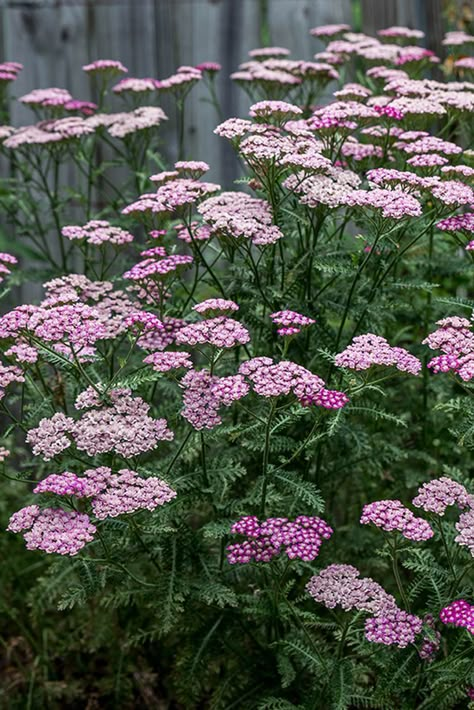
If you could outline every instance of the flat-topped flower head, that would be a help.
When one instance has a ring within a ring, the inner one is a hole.
[[[465,600],[461,599],[452,602],[442,609],[440,613],[440,620],[445,624],[451,624],[458,627],[465,628],[472,634],[474,635],[474,606]]]
[[[209,73],[211,76],[216,74],[217,72],[221,71],[222,67],[220,63],[210,61],[206,61],[196,65],[196,69],[198,69],[202,74]]]
[[[363,524],[373,524],[386,532],[399,531],[402,536],[410,540],[419,541],[424,541],[430,539],[434,534],[432,529],[428,522],[423,519],[416,516],[398,500],[379,500],[364,506],[360,522]]]
[[[125,73],[128,73],[128,69],[118,60],[104,59],[99,59],[82,66],[83,71],[90,75],[94,75],[98,74],[110,77]]]
[[[460,515],[459,520],[455,526],[459,534],[455,537],[455,542],[461,546],[464,546],[468,548],[472,556],[474,557],[474,509],[471,507],[468,511],[464,512]],[[474,507],[474,497],[470,495],[470,505]]]
[[[301,329],[315,323],[314,319],[291,310],[283,310],[285,311],[280,311],[270,314],[270,319],[279,326],[277,331],[279,335],[286,336],[290,336],[299,333]]]
[[[332,564],[319,572],[311,578],[306,587],[308,592],[316,602],[322,603],[328,609],[340,607],[345,611],[356,610],[376,614],[386,613],[397,609],[396,601],[393,596],[388,593],[376,582],[371,578],[361,578],[359,570],[352,565],[342,564]]]
[[[239,306],[233,301],[221,298],[210,298],[195,305],[192,310],[202,314],[213,312],[220,312],[224,313],[229,312],[234,312],[239,310]]]
[[[159,329],[164,329],[164,326],[162,322],[155,314],[148,311],[138,311],[128,315],[124,321],[124,325],[125,329],[133,331],[137,333],[142,333],[145,331],[153,331]]]
[[[464,318],[455,316],[443,319],[437,322],[440,327],[425,338],[422,342],[434,350],[440,350],[443,354],[432,359],[426,366],[436,373],[452,371],[456,373],[465,381],[471,380],[474,376],[474,334],[471,329],[472,323]]]
[[[54,87],[43,89],[36,89],[18,98],[20,102],[33,107],[60,107],[72,100],[73,98],[67,90]]]
[[[64,226],[61,231],[62,235],[72,241],[75,240],[85,241],[89,244],[98,246],[109,243],[115,246],[120,246],[132,242],[134,238],[132,234],[122,228],[114,226],[104,220],[91,220],[82,226],[76,225]]]
[[[405,39],[422,39],[425,35],[421,30],[411,29],[407,27],[401,26],[392,26],[387,28],[383,29],[377,31],[377,34],[382,37],[388,37],[392,39],[400,38]]]
[[[36,504],[18,511],[11,516],[7,530],[14,532],[23,532],[27,550],[41,550],[49,554],[53,553],[70,556],[74,556],[89,542],[93,540],[96,527],[91,523],[88,514],[72,511],[67,511],[60,508],[40,508]]]
[[[365,638],[372,643],[380,643],[386,645],[394,645],[400,648],[404,648],[415,642],[416,637],[422,630],[423,623],[422,619],[403,610],[397,609],[388,611],[382,614],[366,619],[365,624]]]
[[[463,485],[445,476],[438,479],[434,479],[425,483],[418,489],[418,493],[412,502],[414,506],[421,508],[427,512],[434,513],[441,516],[445,514],[446,509],[450,506],[455,506],[461,510],[474,506],[474,498]]]
[[[286,48],[280,47],[275,47],[273,46],[271,47],[256,48],[249,51],[248,54],[252,59],[260,59],[277,58],[286,57],[290,55],[290,51]]]
[[[369,333],[367,334],[355,337],[349,346],[335,357],[335,362],[336,366],[355,370],[359,371],[367,369],[374,365],[389,366],[393,366],[403,372],[407,372],[414,375],[418,375],[421,370],[422,365],[420,360],[403,348],[390,346],[387,340],[382,337]]]
[[[247,395],[249,388],[241,374],[224,377],[213,376],[208,369],[197,370],[191,369],[182,379],[180,384],[183,389],[183,408],[181,414],[191,425],[195,429],[199,431],[203,429],[212,429],[219,425],[222,421],[219,411],[222,406],[228,407],[235,401],[239,400]]]
[[[246,344],[250,341],[250,335],[247,329],[234,319],[223,316],[217,316],[217,317],[190,324],[185,326],[177,333],[176,340],[177,344],[194,346],[200,344],[209,344],[219,348],[228,348]]]
[[[86,476],[79,476],[72,472],[66,471],[60,474],[50,474],[38,483],[32,491],[37,494],[44,493],[50,493],[61,496],[74,496],[78,498],[90,497],[100,490],[96,482],[92,481]]]
[[[149,217],[155,215],[166,215],[179,212],[181,208],[187,209],[208,195],[220,191],[220,185],[191,178],[172,177],[160,183],[156,193],[146,193],[142,195],[134,202],[123,209],[122,214],[131,214],[137,217],[142,216]]]
[[[199,205],[198,210],[206,222],[210,223],[214,233],[236,239],[242,238],[250,240],[253,244],[264,246],[274,243],[284,236],[281,231],[273,222],[270,204],[262,199],[255,198],[240,192],[224,192],[218,196],[208,198]]]
[[[315,27],[310,30],[310,34],[315,37],[322,38],[328,38],[336,36],[350,31],[351,29],[350,25],[344,24],[328,24]]]
[[[191,368],[193,365],[189,353],[183,352],[177,352],[167,351],[165,352],[158,352],[152,353],[144,358],[143,362],[147,364],[151,364],[154,370],[158,372],[167,372],[171,370],[183,368]]]
[[[210,170],[210,166],[206,162],[202,161],[177,161],[174,165],[175,170],[177,171],[179,175],[188,175],[193,178],[197,179],[202,175]]]
[[[161,108],[153,106],[142,106],[128,113],[117,114],[115,119],[107,129],[110,135],[116,138],[124,139],[138,132],[157,127],[168,118]]]
[[[252,105],[249,111],[249,115],[254,118],[264,120],[270,122],[274,121],[279,124],[287,120],[295,118],[303,113],[299,107],[284,101],[277,101],[265,100]]]
[[[227,557],[230,564],[245,564],[252,561],[261,562],[267,562],[284,550],[289,559],[300,559],[308,562],[316,559],[323,541],[329,539],[334,531],[323,519],[317,517],[299,516],[293,521],[283,518],[270,518],[260,523],[255,516],[245,516],[231,526],[231,532],[249,537],[245,542],[232,544],[227,547]]]
[[[117,84],[112,87],[112,91],[116,94],[125,94],[129,93],[134,94],[146,94],[156,90],[158,83],[156,79],[150,78],[141,78],[129,77],[120,80]]]
[[[175,275],[178,270],[184,267],[189,267],[193,262],[193,257],[189,255],[185,255],[173,254],[160,259],[152,257],[147,258],[133,266],[132,268],[123,274],[124,278],[139,282],[150,280],[156,280],[160,281],[167,277]]]
[[[94,514],[99,520],[116,517],[120,515],[131,514],[141,510],[151,511],[165,504],[176,497],[176,492],[166,483],[161,479],[155,476],[144,478],[134,471],[127,469],[120,469],[117,474],[110,474],[104,478],[101,469],[96,469],[99,473],[99,483],[100,489],[92,498],[91,503]],[[93,485],[96,477],[94,469],[86,472]]]

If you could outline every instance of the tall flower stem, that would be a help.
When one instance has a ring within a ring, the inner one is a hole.
[[[272,422],[276,407],[276,398],[272,398],[269,412],[266,424],[262,468],[263,481],[260,510],[262,518],[265,518],[266,499],[268,483],[268,469],[270,449],[271,428]]]

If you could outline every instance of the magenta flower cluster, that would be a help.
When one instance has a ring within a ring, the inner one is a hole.
[[[270,317],[273,322],[279,326],[277,333],[282,336],[291,336],[299,333],[303,327],[305,327],[315,323],[314,319],[291,310],[283,310],[285,311],[280,311],[270,314]]]
[[[300,559],[304,561],[312,561],[318,556],[320,548],[323,542],[331,537],[333,530],[325,521],[318,517],[298,516],[294,521],[290,521],[286,518],[270,518],[261,522],[254,516],[245,516],[231,526],[231,533],[243,535],[249,539],[241,543],[230,544],[227,548],[227,557],[230,564],[245,564],[252,561],[261,562],[268,562],[274,557],[279,555],[283,547],[285,552],[289,559]]]
[[[440,613],[440,620],[445,624],[451,624],[458,627],[466,628],[470,633],[474,635],[474,606],[468,603],[466,600],[461,599],[452,602],[442,609]]]

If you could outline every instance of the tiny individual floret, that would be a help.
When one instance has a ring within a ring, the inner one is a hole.
[[[442,609],[440,613],[440,620],[445,624],[451,624],[458,627],[466,628],[470,633],[474,635],[474,606],[468,603],[466,600],[461,599],[452,602]]]
[[[193,310],[201,314],[212,312],[229,312],[234,311],[234,312],[239,310],[239,306],[233,301],[221,298],[212,298],[201,302],[193,306]]]
[[[361,524],[373,524],[386,532],[399,531],[404,538],[416,541],[424,541],[433,537],[433,531],[429,523],[422,518],[417,517],[398,500],[379,500],[364,506],[360,520]]]
[[[285,552],[289,559],[301,559],[305,561],[312,561],[317,557],[323,541],[329,539],[334,531],[323,519],[317,517],[299,516],[293,521],[283,518],[269,518],[261,523],[253,516],[245,516],[231,526],[231,533],[248,536],[248,541],[232,544],[227,547],[227,557],[230,564],[245,564],[252,561],[261,562],[267,562],[280,553],[283,547]]]
[[[474,498],[463,485],[447,477],[443,477],[426,482],[418,489],[418,493],[412,502],[415,506],[421,508],[427,512],[434,513],[443,517],[447,508],[454,505],[461,510],[471,507],[474,508]]]

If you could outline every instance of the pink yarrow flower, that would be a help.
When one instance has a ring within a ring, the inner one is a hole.
[[[39,549],[49,554],[54,553],[63,555],[74,556],[89,542],[93,540],[96,527],[91,523],[88,514],[72,511],[68,511],[58,508],[40,508],[36,504],[18,511],[11,516],[7,530],[14,532],[22,532],[25,540],[27,549],[32,550]]]
[[[399,531],[403,537],[416,541],[424,541],[431,538],[434,534],[432,529],[428,522],[423,519],[416,516],[398,500],[379,500],[364,506],[362,515],[359,521],[363,524],[373,524],[386,532]]]
[[[280,311],[270,314],[270,319],[279,326],[277,333],[283,336],[287,336],[296,334],[300,332],[302,328],[306,327],[315,323],[315,320],[309,317],[293,311],[287,310]]]
[[[474,498],[463,485],[444,476],[438,479],[434,479],[423,484],[418,490],[418,494],[412,501],[413,505],[428,512],[443,516],[447,508],[454,505],[461,510],[468,508],[474,508]]]
[[[252,561],[261,562],[267,562],[279,554],[283,548],[289,559],[300,559],[306,561],[312,561],[318,556],[320,548],[323,542],[331,537],[333,530],[325,521],[318,517],[298,516],[294,521],[290,521],[286,518],[270,518],[262,522],[253,516],[245,516],[231,526],[231,533],[247,536],[249,538],[246,542],[232,544],[227,547],[227,557],[230,564],[245,564]]]
[[[82,226],[64,226],[61,231],[62,235],[71,240],[83,240],[89,244],[98,246],[109,243],[115,246],[120,246],[132,242],[134,238],[132,234],[121,228],[113,226],[108,222],[104,220],[91,220]]]
[[[445,624],[451,624],[458,627],[466,628],[470,633],[474,635],[474,606],[468,603],[466,600],[461,599],[452,602],[442,609],[440,613],[440,620]]]
[[[374,365],[389,366],[393,366],[403,372],[408,372],[414,375],[418,375],[421,370],[422,365],[420,360],[403,348],[390,346],[387,340],[382,337],[369,333],[367,334],[355,337],[349,346],[335,357],[335,363],[337,367],[342,367],[357,370],[365,370]]]

